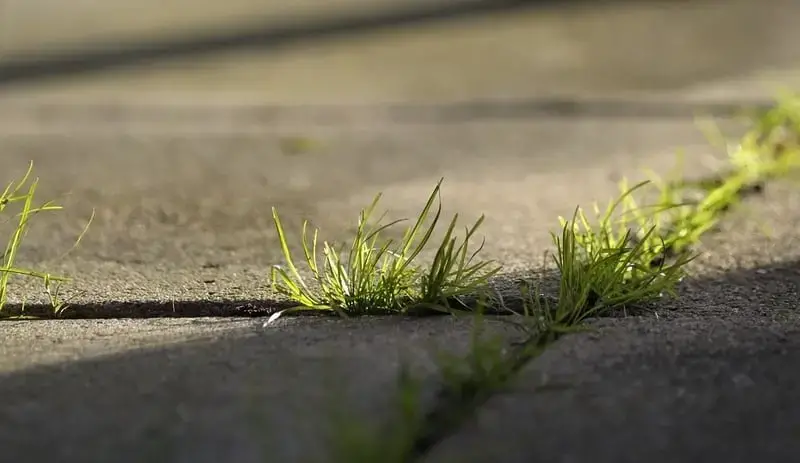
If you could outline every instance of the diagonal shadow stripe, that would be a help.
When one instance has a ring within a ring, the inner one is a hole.
[[[396,349],[396,340],[386,340],[386,328],[409,334],[420,327],[420,320],[390,318],[368,322],[374,328],[371,341],[364,321],[320,320],[255,335],[256,328],[241,330],[244,334],[148,349],[0,374],[0,393],[9,399],[0,404],[0,416],[8,429],[0,437],[9,460],[85,462],[123,461],[220,461],[238,454],[238,461],[264,461],[246,457],[263,443],[272,458],[293,450],[307,454],[325,442],[322,432],[328,423],[324,404],[334,401],[359,408],[352,416],[372,416],[377,426],[385,415],[395,363],[385,357]],[[611,360],[594,365],[591,360],[569,357],[573,385],[524,398],[536,402],[534,421],[552,424],[530,431],[537,436],[530,448],[552,441],[537,457],[551,460],[583,434],[593,436],[580,454],[604,450],[602,462],[617,461],[631,449],[614,445],[616,432],[644,442],[635,450],[643,457],[656,457],[664,450],[654,446],[665,427],[635,426],[614,418],[619,406],[638,424],[659,415],[668,431],[696,439],[699,453],[716,456],[719,446],[702,438],[717,436],[716,429],[743,434],[735,450],[756,449],[764,435],[780,445],[774,452],[793,453],[796,440],[786,440],[793,430],[780,422],[797,422],[796,407],[787,407],[800,380],[794,367],[798,355],[775,355],[774,348],[796,354],[796,322],[780,328],[768,319],[779,312],[796,312],[800,265],[796,260],[760,267],[735,270],[720,276],[693,279],[684,299],[679,299],[674,311],[693,321],[688,327],[679,320],[658,322],[652,318],[617,320],[609,333],[623,340],[599,336],[593,345]],[[419,457],[460,429],[433,428],[416,450]],[[630,352],[637,345],[651,346],[653,337],[660,338],[684,340],[677,358],[668,346],[658,351]],[[697,426],[703,418],[731,418],[744,413],[771,425],[754,436],[752,424],[742,419],[722,419],[711,429]],[[576,390],[585,394],[604,394],[609,404],[588,410],[575,400]],[[729,378],[747,368],[759,385],[758,391],[737,388]],[[513,397],[513,388],[525,392],[533,387],[524,376],[504,390],[490,392]],[[652,395],[628,395],[633,378],[655,389]],[[450,412],[469,415],[466,404],[447,400],[438,403]],[[761,314],[752,308],[761,300],[769,300],[774,314]],[[346,383],[347,396],[335,394],[326,381]],[[763,350],[749,351],[736,345],[741,341],[765,344]],[[685,461],[687,447],[670,451],[674,461]],[[426,333],[442,333],[441,320],[430,321]],[[353,347],[354,331],[370,354]],[[731,307],[742,308],[736,320],[727,321]],[[709,381],[709,368],[728,382]],[[668,393],[680,385],[690,392],[684,396]],[[251,411],[262,420],[244,421]],[[425,383],[431,393],[437,382]],[[483,399],[468,408],[483,406]],[[498,433],[520,430],[501,428]],[[720,333],[721,327],[735,331]],[[198,448],[208,454],[194,454]]]
[[[320,20],[307,23],[261,24],[229,30],[222,30],[209,32],[199,31],[183,36],[156,41],[134,40],[130,42],[113,44],[101,49],[85,47],[76,47],[70,51],[51,53],[31,53],[24,56],[13,56],[0,62],[0,86],[25,85],[41,81],[153,63],[170,59],[193,57],[235,50],[269,49],[339,36],[353,35],[381,29],[403,27],[498,12],[509,12],[523,8],[548,8],[574,6],[580,4],[618,3],[625,0],[497,0],[464,0],[456,2],[433,2],[426,6],[409,7],[363,15]],[[676,0],[652,0],[673,3]]]
[[[193,124],[199,131],[222,120],[237,126],[275,126],[287,123],[310,123],[323,126],[335,126],[356,121],[382,121],[394,124],[455,124],[486,120],[525,120],[541,118],[595,118],[618,119],[632,118],[661,119],[682,119],[707,116],[730,118],[758,115],[774,106],[774,102],[765,100],[691,100],[687,101],[651,100],[639,100],[632,98],[601,98],[542,97],[530,98],[470,100],[447,103],[427,104],[406,103],[379,105],[245,105],[234,103],[223,105],[175,105],[165,104],[129,105],[125,103],[39,103],[5,104],[2,113],[12,115],[14,121],[29,120],[38,127],[77,127],[86,126],[107,128],[132,123],[157,124],[159,128],[167,130],[172,123]]]

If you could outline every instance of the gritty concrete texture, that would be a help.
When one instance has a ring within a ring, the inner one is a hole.
[[[633,319],[611,324],[590,335],[568,337],[531,365],[507,391],[491,399],[456,437],[444,441],[424,462],[523,462],[532,461],[553,462],[724,461],[743,462],[758,459],[776,462],[794,462],[799,449],[800,421],[793,407],[800,378],[794,373],[800,328],[796,316],[797,292],[790,319],[727,316],[697,319],[685,318],[668,323],[651,319]],[[798,281],[797,263],[793,263],[795,287]]]
[[[0,442],[8,450],[3,458],[24,457],[27,461],[136,462],[158,461],[201,462],[327,461],[337,416],[363,420],[368,427],[391,415],[398,368],[405,360],[417,374],[431,373],[437,364],[437,352],[463,353],[467,350],[471,322],[450,318],[407,320],[370,318],[361,320],[282,320],[266,331],[260,320],[238,323],[231,329],[217,329],[200,319],[193,331],[207,331],[206,339],[143,349],[136,339],[148,324],[99,326],[96,322],[64,322],[57,330],[44,332],[81,336],[85,343],[108,350],[106,355],[80,354],[85,359],[3,373],[0,387],[4,395],[14,398],[0,409],[3,425],[21,432],[3,432]],[[51,350],[67,350],[56,345],[47,339]],[[17,341],[37,342],[17,335]],[[501,333],[505,325],[498,325],[493,332]],[[180,335],[173,329],[170,336]]]
[[[276,206],[297,245],[301,220],[306,218],[322,229],[323,238],[338,242],[347,239],[359,212],[379,190],[384,194],[383,204],[390,212],[388,219],[414,217],[440,177],[445,177],[442,199],[446,214],[459,213],[466,222],[486,213],[486,252],[512,269],[530,267],[551,245],[549,232],[558,226],[557,215],[569,215],[576,205],[609,200],[619,192],[615,181],[623,176],[642,179],[644,166],[663,172],[673,167],[675,150],[682,148],[695,159],[692,175],[712,171],[715,150],[709,147],[691,121],[645,121],[589,119],[350,129],[332,128],[309,134],[322,144],[320,151],[287,157],[279,148],[279,136],[268,133],[253,135],[185,135],[4,136],[5,180],[17,177],[33,159],[41,185],[41,199],[62,198],[64,213],[37,216],[20,257],[31,265],[42,265],[77,277],[69,290],[84,302],[113,298],[156,300],[182,300],[208,297],[254,299],[264,296],[268,266],[282,261],[269,207]],[[95,218],[86,237],[67,259],[59,259],[78,236],[94,208]]]
[[[4,324],[1,370],[5,373],[34,366],[49,365],[60,362],[106,356],[122,351],[165,345],[196,339],[213,338],[232,330],[255,326],[251,319],[194,317],[189,321],[175,318],[155,318],[140,320],[32,320],[9,321]],[[21,366],[18,359],[26,359],[29,363]],[[44,339],[42,333],[49,333]]]
[[[472,220],[485,213],[486,256],[506,265],[500,283],[544,270],[542,260],[559,215],[615,195],[620,177],[642,178],[641,167],[668,172],[677,150],[684,149],[689,177],[710,173],[721,165],[722,150],[708,145],[690,116],[703,102],[765,101],[775,83],[797,87],[800,62],[792,20],[797,2],[774,0],[767,9],[754,2],[631,5],[499,16],[338,41],[279,51],[255,61],[251,55],[195,63],[197,67],[149,68],[3,92],[0,104],[0,185],[18,177],[33,159],[42,199],[58,198],[67,210],[36,217],[20,254],[20,264],[74,277],[63,293],[79,313],[121,318],[79,320],[5,321],[0,325],[0,461],[127,462],[329,462],[330,416],[337,411],[374,427],[388,419],[399,363],[406,359],[423,380],[424,407],[434,406],[440,381],[434,370],[437,351],[467,352],[472,322],[455,318],[284,318],[265,330],[263,316],[286,305],[268,289],[268,267],[281,262],[269,208],[276,205],[293,239],[307,217],[333,242],[348,238],[358,211],[379,191],[391,218],[413,216],[442,176],[444,212]],[[704,241],[676,300],[661,302],[634,316],[598,321],[594,332],[563,338],[418,460],[432,462],[795,461],[800,427],[795,401],[800,270],[800,190],[794,182],[779,182],[750,198]],[[79,37],[92,24],[90,2],[76,2],[52,29],[41,12],[45,1],[7,1],[0,4],[15,15],[14,29],[2,28],[6,49]],[[11,303],[43,301],[40,287],[20,279],[11,286]],[[145,1],[123,29],[160,28]],[[96,217],[79,247],[63,258],[93,211]],[[230,17],[248,14],[255,1],[230,2]],[[492,318],[490,330],[513,342],[518,334]],[[198,7],[184,21],[201,23],[219,12]],[[731,137],[741,132],[741,125],[728,119],[721,123]]]
[[[534,459],[545,462],[728,461],[744,462],[759,458],[779,462],[795,461],[800,433],[800,421],[792,405],[800,379],[794,372],[797,337],[800,332],[800,238],[793,226],[779,226],[797,221],[798,196],[795,185],[772,187],[766,197],[748,204],[748,212],[729,217],[720,233],[707,239],[702,248],[702,257],[691,266],[694,277],[682,284],[679,299],[655,305],[647,316],[599,321],[593,333],[565,338],[529,365],[509,388],[493,397],[456,435],[444,440],[423,462],[462,462],[467,454],[470,462],[522,462]]]
[[[446,178],[443,199],[447,211],[470,217],[486,212],[487,257],[500,259],[511,273],[538,268],[557,214],[569,214],[575,204],[610,198],[616,191],[615,179],[648,165],[662,172],[672,166],[674,150],[683,146],[697,162],[692,176],[713,169],[713,150],[705,146],[689,121],[586,120],[330,131],[327,152],[287,156],[279,151],[274,135],[189,138],[164,136],[4,137],[5,157],[17,172],[34,158],[45,198],[70,191],[64,218],[40,216],[22,255],[25,263],[76,277],[66,291],[76,306],[112,299],[140,316],[162,301],[184,313],[198,300],[223,303],[236,299],[268,309],[278,303],[266,289],[267,266],[280,261],[268,215],[269,204],[277,204],[289,224],[310,216],[336,239],[344,238],[356,211],[381,190],[393,217],[413,214],[440,175]],[[368,420],[386,417],[398,352],[425,366],[437,346],[463,352],[468,330],[450,319],[329,321],[287,318],[276,330],[262,330],[263,319],[215,322],[205,319],[18,322],[4,324],[2,393],[15,399],[2,408],[3,422],[20,431],[4,434],[6,454],[38,460],[115,461],[219,461],[325,461],[324,405],[331,402],[365,411]],[[755,434],[735,419],[795,419],[782,405],[792,393],[791,355],[771,355],[771,332],[790,338],[798,302],[798,278],[800,193],[793,184],[775,184],[726,221],[720,234],[708,238],[680,300],[657,307],[658,319],[622,320],[596,335],[566,340],[517,380],[510,395],[502,394],[481,410],[478,418],[428,456],[433,461],[463,461],[462,449],[469,449],[470,461],[525,461],[538,454],[547,461],[626,460],[611,443],[632,442],[630,462],[637,458],[710,458],[721,440],[735,438],[744,457],[788,441],[790,427],[766,437],[769,425]],[[532,391],[545,374],[558,378],[558,368],[575,368],[568,381],[595,381],[576,392],[572,389],[541,396]],[[92,207],[97,218],[81,246],[68,259],[48,261],[68,248]],[[704,421],[680,414],[683,409],[715,412],[729,425],[713,426]],[[350,395],[336,396],[319,383],[328,371]],[[760,392],[746,395],[725,377],[756,381]],[[690,342],[710,331],[730,334],[701,348]],[[688,398],[676,398],[668,381],[675,373]],[[636,435],[617,414],[621,406],[630,407]],[[775,462],[793,454],[786,445],[767,452]],[[264,407],[260,425],[249,421],[255,402]],[[572,399],[572,394],[590,394],[600,405]],[[711,383],[706,376],[712,365],[720,380]],[[574,350],[589,358],[576,365]],[[631,393],[621,393],[629,383],[639,384]],[[59,444],[41,446],[43,435]],[[659,428],[644,426],[657,415]],[[13,299],[37,294],[16,291]],[[306,179],[292,188],[293,175]],[[462,442],[483,442],[475,449]],[[687,367],[684,356],[698,359]]]
[[[423,462],[456,462],[468,455],[471,462],[530,462],[533,455],[542,462],[728,461],[743,462],[759,458],[777,462],[793,462],[799,449],[800,421],[792,405],[800,379],[794,372],[798,334],[800,330],[800,238],[793,226],[782,227],[777,224],[796,223],[799,197],[794,184],[772,187],[766,197],[749,203],[747,212],[728,218],[721,231],[703,242],[702,257],[692,265],[694,277],[682,284],[679,299],[655,305],[648,316],[596,322],[594,332],[564,339],[526,368],[508,390],[492,398],[458,434],[444,441]]]

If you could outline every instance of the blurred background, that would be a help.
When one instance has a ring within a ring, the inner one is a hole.
[[[800,28],[796,27],[800,12],[799,0],[632,0],[628,1],[532,0],[225,0],[0,0],[0,98],[41,97],[86,101],[259,103],[286,104],[376,104],[406,102],[433,103],[490,99],[519,100],[556,96],[576,98],[676,92],[720,99],[762,98],[779,85],[791,85],[800,67]],[[742,92],[737,80],[763,80],[764,90]]]

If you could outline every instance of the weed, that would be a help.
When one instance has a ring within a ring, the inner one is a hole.
[[[587,317],[607,312],[609,309],[660,298],[665,294],[674,295],[675,287],[683,277],[683,267],[695,257],[684,252],[668,263],[664,256],[669,244],[658,234],[663,226],[661,214],[680,205],[666,202],[647,209],[638,207],[632,197],[633,193],[650,182],[642,182],[629,189],[624,189],[619,198],[608,205],[605,212],[601,214],[596,204],[594,208],[597,224],[590,223],[582,209],[578,207],[569,221],[560,216],[561,234],[551,234],[557,251],[553,257],[560,273],[559,293],[555,319],[558,324],[576,325]]]
[[[661,203],[677,203],[693,197],[698,197],[669,210],[668,218],[669,226],[662,229],[661,234],[671,252],[679,252],[697,244],[701,236],[715,227],[724,214],[748,195],[761,193],[767,181],[787,176],[800,168],[800,98],[786,98],[756,120],[753,128],[744,135],[737,145],[726,144],[730,168],[723,174],[695,181],[674,180],[665,181],[650,171],[650,177],[659,190]],[[723,139],[716,125],[706,129],[712,139]]]
[[[437,407],[422,418],[405,407],[400,422],[394,423],[403,433],[362,432],[345,447],[338,447],[337,461],[377,461],[378,456],[390,461],[409,461],[436,443],[484,398],[512,378],[513,373],[565,334],[586,330],[584,322],[589,318],[606,314],[611,310],[676,294],[677,285],[683,279],[685,266],[697,256],[691,252],[702,236],[714,228],[724,214],[746,194],[760,191],[766,181],[784,175],[800,167],[800,99],[780,104],[763,116],[737,146],[729,148],[730,172],[719,177],[692,183],[682,180],[668,182],[653,174],[650,180],[629,188],[626,180],[620,183],[620,196],[609,204],[604,213],[595,205],[595,221],[590,221],[579,206],[569,221],[560,217],[561,231],[551,236],[557,251],[552,256],[560,273],[558,298],[552,305],[535,283],[523,282],[520,288],[523,299],[522,320],[505,320],[523,329],[527,338],[523,343],[511,343],[514,350],[499,342],[486,343],[480,338],[482,316],[481,303],[475,311],[476,322],[470,352],[466,358],[442,357],[440,372],[445,385]],[[399,378],[400,397],[415,397],[402,403],[419,405],[419,383],[410,381],[404,369]],[[658,200],[652,206],[641,206],[633,194],[646,186],[655,186]],[[390,436],[389,455],[380,453],[386,435]],[[490,302],[503,305],[502,295]],[[416,430],[416,436],[407,430]]]
[[[377,195],[369,207],[361,211],[355,235],[346,255],[326,241],[322,243],[322,266],[318,262],[318,229],[308,238],[308,223],[304,222],[302,232],[303,256],[316,285],[314,289],[306,283],[296,267],[277,211],[273,207],[273,217],[287,268],[274,266],[271,274],[273,290],[299,304],[293,310],[315,310],[332,311],[342,315],[355,315],[371,313],[409,313],[434,310],[450,311],[460,297],[481,289],[501,267],[492,261],[475,260],[483,245],[471,252],[470,241],[484,220],[482,216],[468,229],[460,241],[454,233],[459,215],[453,217],[428,269],[415,262],[429,243],[441,217],[441,200],[436,204],[442,181],[440,179],[414,223],[406,229],[400,242],[383,238],[382,233],[402,220],[380,225],[385,213],[374,224],[370,221],[381,196]]]
[[[766,181],[786,175],[800,168],[800,97],[787,96],[779,101],[777,105],[757,119],[754,127],[746,134],[738,145],[729,149],[729,158],[737,176],[742,178],[741,182],[749,185],[756,184],[762,184]]]
[[[39,206],[34,206],[34,199],[38,184],[38,179],[29,180],[34,165],[30,163],[25,175],[18,182],[11,182],[0,195],[0,213],[4,212],[12,205],[17,203],[21,204],[21,211],[16,216],[16,224],[7,243],[5,250],[2,256],[2,265],[0,269],[0,315],[7,316],[4,309],[8,301],[8,284],[12,275],[18,275],[35,278],[42,281],[46,293],[55,313],[59,314],[65,307],[58,295],[61,284],[67,281],[66,277],[55,276],[48,273],[16,267],[16,263],[20,247],[29,227],[31,218],[40,213],[61,210],[61,206],[55,205],[51,200]]]

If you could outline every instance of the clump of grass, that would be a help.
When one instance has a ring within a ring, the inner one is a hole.
[[[56,315],[60,314],[66,306],[59,298],[59,290],[62,284],[69,279],[40,271],[17,267],[17,259],[19,250],[30,226],[30,220],[39,213],[61,210],[63,208],[50,201],[38,206],[34,205],[35,194],[38,186],[38,179],[31,179],[33,166],[31,162],[25,174],[18,182],[11,182],[0,195],[0,215],[9,212],[9,207],[16,204],[20,204],[20,211],[15,215],[16,223],[6,245],[0,268],[0,317],[9,317],[5,307],[8,302],[8,285],[11,277],[15,275],[41,280],[43,287]]]
[[[785,92],[778,98],[776,105],[760,115],[756,115],[754,127],[744,139],[745,144],[752,143],[767,147],[771,147],[774,157],[784,154],[786,149],[798,148],[800,144],[800,94]]]
[[[326,241],[322,243],[321,254],[318,249],[318,229],[309,237],[307,221],[303,225],[301,239],[304,259],[315,286],[308,284],[298,270],[290,251],[284,230],[276,210],[273,207],[273,218],[287,267],[274,266],[271,273],[273,290],[299,304],[293,310],[313,310],[330,311],[343,315],[353,315],[383,313],[406,313],[435,310],[449,311],[459,306],[459,298],[480,290],[502,267],[493,262],[476,259],[484,243],[473,250],[469,244],[485,218],[482,216],[466,229],[463,238],[456,237],[457,214],[452,218],[436,251],[431,265],[424,267],[418,263],[418,257],[429,244],[441,218],[440,179],[413,225],[407,227],[400,241],[385,238],[383,232],[403,221],[399,220],[381,225],[385,213],[375,222],[371,221],[381,195],[376,196],[370,206],[360,212],[355,235],[346,253]]]
[[[668,262],[663,257],[667,244],[658,234],[662,227],[661,213],[679,205],[673,204],[660,204],[647,211],[643,208],[636,207],[636,202],[630,200],[633,193],[650,182],[643,182],[623,191],[619,198],[610,202],[603,214],[595,204],[595,224],[587,218],[586,213],[578,206],[570,220],[559,217],[561,232],[552,236],[556,249],[553,258],[560,273],[558,302],[555,308],[555,319],[559,324],[574,325],[590,316],[603,314],[611,309],[648,301],[675,294],[675,288],[684,276],[683,267],[695,257],[685,252]]]
[[[785,94],[779,98],[774,106],[761,113],[751,114],[748,119],[753,125],[737,143],[728,143],[718,126],[708,120],[702,127],[707,137],[717,146],[724,148],[728,154],[729,169],[721,175],[696,181],[678,181],[676,187],[688,189],[698,189],[708,192],[735,178],[743,188],[742,193],[758,192],[766,181],[785,176],[800,168],[800,95],[792,94]]]
[[[757,118],[753,128],[744,136],[739,144],[729,148],[729,160],[734,169],[735,177],[739,177],[741,183],[748,186],[785,176],[800,169],[800,95],[785,95],[776,105]]]
[[[715,227],[724,214],[740,203],[745,196],[761,192],[768,181],[784,177],[800,169],[800,99],[796,97],[787,97],[754,121],[754,125],[737,144],[726,144],[728,155],[729,169],[720,175],[698,181],[664,180],[654,173],[649,172],[653,183],[659,190],[659,204],[681,204],[668,210],[665,221],[670,224],[662,228],[661,237],[665,240],[667,253],[675,253],[689,248],[699,242],[701,236]],[[709,138],[715,140],[725,139],[716,126],[709,126],[707,132],[711,131]],[[679,162],[678,171],[683,166]]]
[[[728,147],[731,170],[720,177],[701,182],[666,181],[651,172],[651,179],[629,188],[626,179],[620,183],[621,195],[601,214],[596,204],[594,208],[597,224],[590,223],[582,209],[578,208],[570,221],[559,217],[562,228],[560,235],[552,235],[556,248],[555,261],[561,274],[558,305],[555,309],[557,322],[573,325],[589,316],[602,314],[611,308],[657,299],[665,295],[675,295],[675,288],[684,276],[683,267],[696,257],[691,250],[747,192],[758,191],[765,182],[788,174],[800,168],[800,98],[787,98],[760,118],[738,145]],[[655,205],[641,206],[634,193],[646,185],[655,187],[658,193]]]
[[[556,250],[553,258],[560,272],[559,297],[553,305],[539,293],[537,285],[524,281],[520,288],[523,296],[522,322],[509,321],[527,332],[527,338],[511,356],[501,344],[486,344],[479,341],[481,310],[476,311],[476,325],[470,355],[464,359],[447,357],[440,367],[447,387],[462,398],[479,396],[500,387],[518,364],[523,364],[542,352],[563,335],[586,329],[583,323],[587,318],[604,315],[612,309],[676,294],[677,286],[684,276],[686,265],[696,257],[691,250],[704,234],[713,229],[724,213],[739,201],[743,194],[770,179],[783,176],[800,167],[800,99],[788,99],[767,113],[730,153],[731,171],[717,179],[692,183],[683,181],[667,182],[656,176],[629,189],[626,180],[620,183],[621,195],[602,212],[595,204],[593,222],[579,206],[569,220],[560,217],[561,233],[552,235]],[[358,434],[343,434],[336,461],[376,461],[379,456],[387,461],[407,461],[426,428],[426,423],[415,409],[420,404],[418,383],[410,380],[404,370],[399,381],[401,419],[395,423],[398,433],[361,426]],[[633,194],[648,185],[657,187],[658,199],[652,206],[640,206]],[[699,193],[699,199],[687,198],[690,192]],[[470,409],[454,409],[465,414]],[[502,302],[502,295],[492,303]]]
[[[639,207],[637,199],[632,195],[625,196],[624,201],[627,209],[632,215],[638,229],[634,236],[634,242],[641,243],[650,254],[650,266],[655,267],[686,252],[699,242],[701,236],[713,229],[727,210],[739,200],[740,184],[735,181],[725,182],[695,199],[687,196],[686,189],[675,183],[670,183],[651,173],[651,179],[648,183],[658,190],[658,198],[653,206],[646,208]],[[620,188],[625,188],[626,184],[624,179]]]

